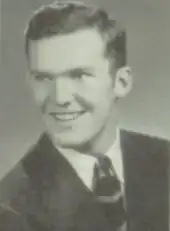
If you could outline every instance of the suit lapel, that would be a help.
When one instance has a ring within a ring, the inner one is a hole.
[[[125,191],[127,204],[128,216],[128,230],[132,231],[139,230],[137,231],[150,230],[168,230],[168,165],[169,151],[168,147],[167,142],[160,140],[156,138],[151,138],[147,136],[137,134],[132,132],[122,131],[121,134],[121,143],[123,158],[125,181]]]
[[[28,174],[31,181],[31,189],[37,193],[35,193],[37,198],[34,202],[33,208],[31,212],[34,218],[31,225],[37,227],[39,223],[40,230],[44,227],[54,227],[60,231],[67,229],[69,226],[69,230],[81,230],[85,231],[103,230],[109,231],[108,223],[102,212],[98,207],[94,200],[93,195],[82,182],[72,167],[60,153],[55,149],[47,135],[43,135],[35,149],[30,152],[24,160],[23,163],[26,173]]]
[[[131,138],[125,132],[121,131],[121,144],[123,163],[124,169],[125,189],[125,196],[127,211],[127,215],[128,225],[127,223],[128,230],[132,230],[130,228],[131,224],[131,220],[135,220],[134,216],[136,215],[135,211],[137,211],[139,198],[139,193],[137,189],[138,180],[139,176],[139,170],[137,166],[138,162],[137,155],[138,154],[136,148],[135,150],[134,144]]]

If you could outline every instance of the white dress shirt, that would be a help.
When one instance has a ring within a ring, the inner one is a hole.
[[[75,170],[77,174],[85,185],[91,190],[92,190],[92,184],[93,176],[94,166],[96,162],[97,161],[95,157],[85,154],[81,154],[72,149],[67,149],[57,148],[61,153],[68,161]],[[123,188],[124,183],[123,164],[122,159],[122,155],[120,145],[120,138],[119,131],[116,138],[111,147],[109,149],[105,154],[107,156],[111,159],[113,165],[118,178],[120,181]]]

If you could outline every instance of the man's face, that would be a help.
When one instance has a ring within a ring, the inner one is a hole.
[[[114,94],[113,77],[111,77],[109,70],[110,66],[107,58],[104,57],[104,43],[101,37],[95,29],[85,29],[67,35],[63,35],[46,38],[36,41],[30,41],[29,50],[29,65],[31,74],[30,79],[33,90],[35,100],[40,107],[49,133],[50,133],[57,144],[64,147],[68,147],[79,146],[91,140],[98,134],[109,128],[108,127],[111,120],[114,102],[115,100]]]

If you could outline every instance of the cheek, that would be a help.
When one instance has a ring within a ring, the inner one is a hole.
[[[103,76],[100,78],[90,78],[86,81],[84,83],[82,88],[80,88],[79,95],[83,97],[81,98],[85,100],[84,101],[89,103],[89,105],[94,106],[106,106],[101,104],[108,104],[112,100],[113,90],[111,81],[103,81]]]
[[[33,92],[34,98],[36,102],[39,106],[42,106],[47,98],[48,98],[49,94],[49,87],[47,85],[43,84],[35,84],[32,86],[32,90]]]

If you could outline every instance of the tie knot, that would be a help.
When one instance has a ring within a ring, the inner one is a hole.
[[[94,177],[93,182],[94,182],[93,186],[94,186],[93,188],[96,195],[108,195],[113,195],[115,192],[120,191],[120,183],[116,175],[116,173],[113,166],[111,161],[108,157],[104,156],[100,156],[99,158],[98,156],[98,163],[96,163],[94,170]]]
[[[100,156],[97,158],[98,162],[97,168],[101,171],[103,171],[104,174],[108,176],[109,175],[114,175],[114,171],[112,163],[109,157],[105,156]]]
[[[111,168],[112,164],[110,158],[106,156],[99,156],[98,158],[98,162],[101,168],[103,169],[107,169]]]

